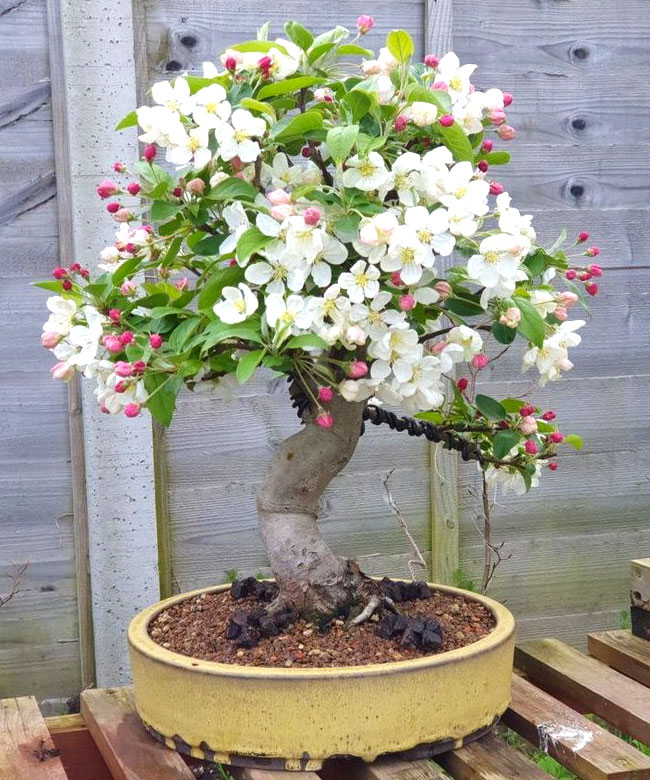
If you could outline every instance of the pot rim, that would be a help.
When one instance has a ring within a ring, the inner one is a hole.
[[[506,607],[492,599],[481,594],[451,586],[428,583],[431,588],[451,593],[459,594],[484,604],[492,613],[496,621],[495,627],[488,635],[466,646],[441,653],[400,661],[341,667],[315,667],[298,669],[281,667],[240,665],[204,660],[174,652],[161,646],[149,636],[148,628],[152,620],[169,607],[204,593],[225,591],[231,586],[227,584],[210,586],[172,596],[144,609],[132,619],[128,629],[128,641],[133,651],[138,652],[168,666],[173,666],[199,674],[235,677],[246,679],[312,679],[374,676],[413,671],[425,668],[443,666],[450,663],[457,663],[467,658],[479,656],[504,644],[512,637],[515,629],[514,617]]]

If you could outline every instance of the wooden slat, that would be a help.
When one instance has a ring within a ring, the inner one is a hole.
[[[506,743],[504,739],[494,734],[490,734],[483,738],[454,751],[440,755],[435,759],[457,780],[547,780],[551,776],[540,769],[530,760],[517,750]]]
[[[327,761],[322,769],[317,773],[323,780],[449,780],[449,775],[432,761],[421,760],[417,761],[408,761],[395,758],[382,758],[369,764],[357,759],[343,760],[344,759]]]
[[[227,771],[231,774],[238,780],[296,780],[297,776],[301,780],[320,780],[318,774],[311,772],[304,772],[298,773],[291,771],[280,771],[260,769],[236,767],[227,767]]]
[[[51,735],[62,732],[70,733],[68,732],[83,730],[87,728],[82,715],[80,713],[75,714],[52,716],[45,718],[45,723],[48,730]]]
[[[133,707],[129,691],[125,688],[107,688],[83,691],[81,695],[81,711],[88,728],[115,780],[193,780],[192,773],[179,754],[157,742],[147,733]]]
[[[502,718],[503,722],[584,780],[648,780],[650,776],[650,758],[633,747],[519,676],[514,675],[512,686],[512,701],[509,709]]]
[[[557,691],[561,696],[563,692],[584,705],[586,711],[597,715],[628,734],[647,744],[650,743],[650,695],[645,687],[594,659],[554,639],[545,639],[522,643],[515,650],[515,665],[525,672],[531,681],[551,694]]]
[[[0,780],[66,780],[66,774],[34,697],[21,697],[0,700]]]
[[[616,630],[597,633],[588,634],[588,650],[590,654],[614,669],[650,688],[650,642],[632,635],[630,631],[624,630]]]
[[[114,780],[113,776],[97,747],[89,731],[85,728],[75,730],[55,732],[52,737],[55,745],[61,752],[61,760],[65,771],[69,780]]]

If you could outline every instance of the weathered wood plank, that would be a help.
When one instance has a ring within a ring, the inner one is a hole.
[[[506,743],[504,739],[494,734],[490,734],[457,750],[437,756],[436,760],[457,780],[547,780],[551,776],[540,769],[520,752]]]
[[[318,773],[322,780],[382,780],[448,780],[450,776],[430,760],[408,761],[397,758],[381,758],[369,764],[357,759],[327,761]]]
[[[52,734],[55,746],[61,751],[61,760],[69,780],[114,780],[113,776],[101,755],[89,731],[85,728],[66,731],[59,731]]]
[[[0,700],[0,780],[66,780],[66,774],[38,707],[36,700],[32,696]]]
[[[596,660],[554,639],[545,639],[519,644],[515,651],[515,665],[524,672],[531,681],[551,694],[563,692],[583,705],[587,711],[597,715],[629,735],[647,744],[650,740],[650,698],[645,687]]]
[[[650,758],[633,747],[519,676],[514,674],[512,684],[512,701],[501,721],[584,780],[648,780],[650,776]]]
[[[250,768],[232,767],[228,767],[227,770],[237,780],[295,780],[296,773],[292,771],[270,770]],[[313,772],[300,772],[299,777],[305,780],[319,780],[319,775]]]
[[[589,633],[588,638],[588,652],[593,656],[610,667],[650,688],[650,641],[633,635],[627,630],[614,630],[598,633]]]
[[[145,730],[133,707],[130,692],[125,688],[107,688],[83,691],[81,695],[81,711],[88,728],[115,780],[192,780],[192,773],[179,754],[156,742]]]

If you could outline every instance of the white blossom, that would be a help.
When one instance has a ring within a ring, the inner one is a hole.
[[[256,294],[244,283],[240,283],[238,287],[226,286],[222,292],[223,300],[216,303],[213,307],[213,311],[222,322],[226,324],[234,324],[242,322],[250,316],[258,309],[259,304]]]
[[[343,185],[346,187],[355,188],[364,191],[370,191],[377,190],[385,184],[389,177],[389,173],[385,166],[383,158],[376,152],[371,152],[366,156],[362,157],[355,155],[347,161],[347,168],[343,175]]]
[[[365,298],[374,298],[379,291],[379,284],[378,280],[380,275],[379,271],[375,266],[369,265],[363,260],[359,260],[351,267],[349,272],[343,272],[340,276],[338,281],[341,287],[346,290],[349,298],[353,303],[362,303]]]

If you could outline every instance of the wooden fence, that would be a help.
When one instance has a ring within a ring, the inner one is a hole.
[[[224,390],[183,398],[175,424],[165,433],[139,421],[99,420],[92,399],[73,389],[70,398],[48,378],[49,356],[37,345],[45,297],[27,283],[48,273],[61,252],[92,262],[113,231],[92,189],[113,159],[135,156],[135,134],[113,134],[114,123],[144,97],[152,81],[197,68],[229,42],[250,37],[267,18],[278,33],[282,19],[295,18],[315,29],[353,23],[358,14],[371,11],[378,21],[369,44],[378,48],[387,30],[402,26],[414,35],[418,53],[443,53],[452,46],[464,61],[478,62],[477,85],[498,85],[516,95],[510,114],[519,134],[510,146],[515,162],[502,175],[519,208],[534,211],[539,234],[549,239],[564,223],[572,234],[587,228],[601,246],[608,271],[569,378],[542,391],[570,429],[586,437],[584,452],[569,455],[530,497],[500,499],[494,510],[495,536],[510,557],[499,569],[491,593],[515,610],[522,638],[553,634],[578,643],[585,629],[615,628],[627,599],[627,562],[650,548],[647,407],[650,334],[648,227],[650,155],[650,22],[646,0],[629,0],[624,9],[610,0],[442,0],[306,3],[286,1],[268,8],[253,0],[241,0],[235,7],[220,0],[116,0],[108,7],[97,0],[0,0],[0,387],[4,390],[0,423],[0,575],[10,572],[12,562],[31,561],[21,594],[0,612],[0,696],[34,693],[41,699],[68,696],[97,677],[100,684],[119,684],[128,678],[123,634],[130,615],[159,594],[220,581],[231,568],[247,575],[267,567],[256,529],[253,494],[272,449],[298,425],[281,383],[259,378],[243,394]],[[437,579],[452,580],[460,567],[468,577],[478,578],[482,557],[477,471],[422,443],[375,428],[366,434],[349,468],[332,484],[323,506],[323,530],[337,550],[359,557],[367,570],[405,576],[409,547],[384,502],[382,478],[393,467],[392,490]],[[500,360],[488,392],[508,394],[526,391],[533,383],[512,360],[511,383],[500,380],[509,367]]]

